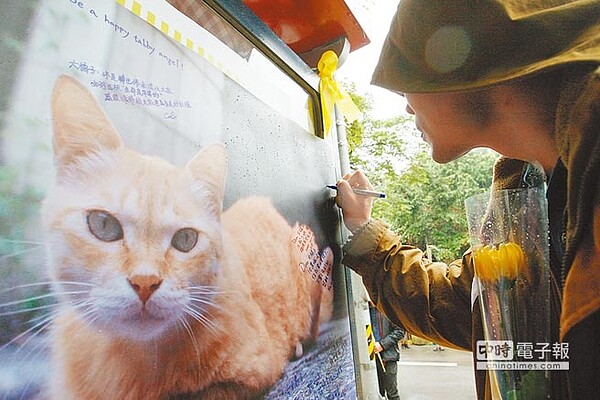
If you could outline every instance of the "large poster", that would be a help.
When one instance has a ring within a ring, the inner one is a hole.
[[[340,221],[327,186],[340,175],[335,138],[321,139],[313,135],[307,94],[239,36],[229,40],[198,23],[218,18],[203,8],[204,18],[189,18],[164,1],[60,0],[26,1],[1,4],[2,15],[13,19],[2,26],[7,63],[1,78],[2,116],[0,131],[0,398],[107,399],[356,398],[356,389],[344,279],[339,263]]]

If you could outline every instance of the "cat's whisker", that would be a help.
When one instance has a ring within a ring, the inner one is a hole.
[[[47,337],[40,340],[34,345],[29,347],[29,351],[24,355],[20,355],[21,350],[27,348],[29,343],[36,338],[39,338],[44,331],[52,324],[56,317],[61,311],[57,309],[58,303],[47,305],[22,311],[27,312],[42,309],[47,309],[56,308],[48,313],[34,317],[27,322],[34,325],[3,345],[0,349],[1,350],[18,342],[17,348],[12,357],[19,355],[20,360],[26,359],[35,353],[39,353],[47,347]],[[20,340],[25,337],[27,337],[21,342]]]
[[[25,360],[29,358],[33,354],[39,354],[44,350],[48,348],[49,339],[46,337],[37,341],[34,345],[30,347],[27,353],[20,357],[21,360]],[[26,341],[21,344],[19,349],[15,352],[15,356],[19,351],[20,349],[25,348],[28,342],[41,335],[41,333],[53,322],[48,320],[48,323],[33,333]]]
[[[212,307],[220,309],[224,308],[222,306],[222,305],[217,303],[213,301],[209,297],[209,299],[194,297],[190,297],[189,299],[190,301],[206,305]]]
[[[86,313],[90,306],[94,306],[94,301],[87,298],[78,298],[76,299],[72,299],[66,303],[61,303],[63,302],[56,303],[56,310],[55,312],[57,316],[66,313],[70,311],[75,311],[77,315],[81,316],[83,313],[81,312],[82,308]]]
[[[198,359],[198,363],[200,359],[200,350],[199,350],[197,341],[194,333],[191,327],[184,317],[178,316],[178,319],[181,323],[191,340],[195,350],[197,361]]]
[[[58,308],[57,310],[53,310],[49,313],[40,315],[32,318],[27,321],[30,324],[35,323],[40,320],[44,319],[48,317],[51,317],[52,319],[56,318],[56,314],[57,316],[59,312]],[[56,306],[57,306],[57,304],[53,305]]]
[[[39,246],[35,246],[37,247],[29,247],[24,249],[16,250],[11,253],[5,254],[1,256],[0,257],[0,261],[3,261],[8,260],[15,257],[22,256],[23,254],[32,253],[41,249],[40,248]]]
[[[188,315],[189,314],[194,317],[197,318],[202,318],[204,317],[203,314],[205,311],[205,310],[206,309],[197,307],[195,309],[193,306],[189,305],[185,307],[185,310],[189,311]]]
[[[52,295],[57,297],[64,296],[68,296],[80,294],[89,294],[90,292],[90,290],[86,289],[87,290],[61,291],[52,291],[51,293]]]
[[[81,300],[71,303],[68,308],[61,308],[59,303],[55,303],[47,307],[49,308],[54,307],[55,309],[49,314],[39,316],[29,320],[30,323],[34,322],[49,315],[54,319],[58,317],[61,314],[70,310],[78,310],[82,308],[86,308],[93,304],[91,301],[86,299],[87,300]],[[81,315],[83,314],[78,314]]]
[[[2,238],[1,240],[0,238],[0,242],[4,243],[23,244],[34,245],[39,246],[43,246],[44,244],[44,242],[34,241],[22,240],[10,239]]]
[[[25,288],[47,286],[51,285],[54,281],[45,281],[41,282],[38,282],[19,285],[8,288],[3,288],[5,289],[0,290],[0,293],[6,293],[17,290]]]
[[[204,296],[189,296],[188,299],[191,303],[188,303],[196,308],[201,309],[214,307],[215,308],[221,308],[221,304],[212,296],[208,296],[202,295]]]
[[[209,314],[203,309],[196,309],[191,306],[187,306],[183,309],[188,315],[215,334],[220,334],[224,331],[220,328],[208,317],[204,314]]]
[[[207,310],[210,308],[219,309],[217,310],[225,312],[229,312],[232,310],[227,310],[221,302],[217,302],[215,298],[211,297],[204,296],[198,297],[191,296],[188,298],[190,302],[190,306],[202,312]]]
[[[93,303],[89,301],[81,301],[71,305],[68,309],[60,309],[57,304],[50,305],[56,308],[50,313],[33,318],[28,323],[36,323],[31,327],[0,347],[0,351],[5,348],[18,341],[25,336],[28,336],[24,341],[19,343],[18,347],[14,354],[16,355],[31,341],[38,336],[49,327],[60,314],[68,311],[69,310],[78,310],[83,308],[85,312],[79,314],[86,323],[90,324],[98,317],[95,313],[95,310],[89,307]],[[44,341],[40,341],[31,348],[28,353],[21,357],[21,359],[25,359],[35,352],[41,352],[45,346]]]
[[[89,293],[89,291],[68,291],[66,292],[54,292],[48,293],[41,295],[30,297],[23,299],[0,304],[0,308],[18,305],[28,303],[32,301],[39,300],[56,297],[62,295],[71,295]]]
[[[56,303],[52,304],[50,304],[36,307],[6,312],[0,313],[0,317],[3,316],[8,316],[22,314],[30,312],[38,311],[56,307]]]
[[[31,247],[24,249],[19,250],[2,256],[0,256],[0,261],[2,261],[18,256],[39,250],[40,245],[36,245],[35,247]]]
[[[211,291],[215,290],[220,288],[218,286],[206,285],[202,285],[200,286],[191,286],[184,288],[187,290],[209,291]]]
[[[69,281],[65,281],[49,280],[51,281],[46,281],[26,283],[21,285],[13,286],[9,288],[4,289],[0,292],[9,292],[14,290],[26,288],[30,287],[43,286],[49,286],[58,283],[64,285],[71,285],[90,286],[94,287],[99,285],[87,282]]]
[[[99,316],[94,308],[88,308],[84,313],[80,314],[81,319],[86,323],[86,324],[91,325],[99,318]]]
[[[206,292],[188,291],[188,295],[195,297],[222,297],[229,296],[234,293],[230,292],[218,291]]]
[[[190,292],[190,293],[203,294],[226,294],[235,293],[234,291],[230,291],[222,290],[217,286],[191,286],[184,289]]]
[[[32,318],[27,322],[36,324],[28,330],[23,333],[29,332],[33,330],[37,327],[41,327],[36,331],[24,342],[19,346],[22,347],[34,337],[38,335],[48,327],[62,313],[66,311],[66,310],[60,308],[58,304],[54,304],[44,307],[47,308],[55,308],[51,312]],[[85,307],[89,305],[89,302],[83,301],[76,303],[70,307],[72,309],[76,309]],[[20,334],[19,336],[15,337],[11,342],[19,339]],[[39,321],[42,322],[35,323]]]
[[[69,307],[64,309],[64,311],[76,311],[78,317],[82,319],[85,323],[90,324],[98,318],[96,303],[93,301],[87,299],[85,300],[81,300],[70,304]],[[91,316],[93,318],[88,318]]]
[[[6,343],[0,347],[0,351],[18,341],[22,338],[28,335],[32,332],[36,332],[30,336],[22,343],[20,345],[17,352],[24,346],[34,337],[47,327],[54,319],[52,315],[45,317],[41,322],[34,325],[28,329],[22,332]]]
[[[213,325],[215,325],[210,320],[194,311],[190,309],[188,309],[184,310],[184,312],[189,315],[192,319],[199,323],[202,326],[208,329],[213,333],[215,334],[219,333]]]
[[[76,285],[92,287],[98,287],[99,285],[87,282],[71,281],[54,281],[51,283],[66,285]]]
[[[87,321],[86,322],[91,325],[92,324],[101,316],[96,312],[98,310],[94,309],[90,309],[90,312],[87,314],[92,316],[92,318],[87,319]]]
[[[45,318],[48,317],[54,320],[55,319],[57,318],[62,314],[68,311],[68,309],[62,308],[60,303],[55,303],[51,305],[55,308],[52,311],[46,314],[38,316],[33,318],[28,321],[30,323],[34,323],[37,321]],[[70,307],[69,309],[76,309],[83,306],[78,304],[79,303],[84,303],[85,301],[81,300],[83,301],[73,303]]]
[[[188,294],[190,298],[195,298],[202,299],[200,298],[212,299],[221,295],[226,295],[232,292],[213,290],[198,290],[194,289],[192,290],[188,290]]]
[[[34,288],[41,288],[48,287],[54,284],[58,283],[66,285],[73,285],[94,287],[97,286],[92,284],[83,282],[63,281],[45,281],[41,282],[28,283],[14,286],[0,290],[0,294],[8,293],[23,289]],[[57,296],[61,292],[53,291],[49,291],[49,288],[44,289],[45,293],[43,295],[48,297]],[[3,307],[7,307],[11,305],[15,305],[17,304],[0,304],[0,308]],[[31,298],[22,299],[24,302],[31,301],[36,299]]]

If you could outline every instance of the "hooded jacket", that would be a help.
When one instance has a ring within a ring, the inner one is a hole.
[[[569,343],[569,382],[559,373],[553,380],[553,398],[585,399],[600,392],[600,384],[596,376],[600,369],[600,116],[600,70],[591,73],[586,86],[566,84],[564,99],[571,98],[573,89],[579,93],[575,102],[569,101],[560,106],[557,136],[564,145],[560,148],[561,160],[565,165],[566,177],[560,186],[566,186],[566,205],[557,213],[563,217],[551,235],[560,237],[565,246],[559,265],[552,265],[553,310],[551,323],[554,327],[554,340]],[[421,250],[405,243],[381,221],[374,220],[354,235],[344,247],[343,263],[360,274],[372,300],[392,321],[412,333],[449,347],[473,351],[476,341],[483,338],[482,327],[478,302],[473,305],[471,295],[473,272],[470,251],[461,259],[448,264],[428,261]],[[522,161],[500,158],[494,168],[494,188],[501,189],[520,187],[526,167]],[[479,398],[486,398],[485,377],[482,371],[478,371],[477,381]],[[594,97],[594,106],[588,102]],[[556,207],[551,200],[549,206]]]
[[[600,384],[597,375],[600,370],[600,42],[600,1],[519,1],[515,0],[437,1],[402,0],[386,41],[373,78],[374,83],[397,92],[447,92],[480,88],[523,77],[552,68],[567,67],[556,115],[555,137],[565,175],[559,191],[566,191],[564,205],[551,201],[549,207],[560,207],[551,214],[562,216],[561,221],[551,220],[552,235],[563,236],[564,251],[554,267],[554,317],[556,339],[570,344],[568,380],[560,373],[553,379],[553,398],[590,398],[600,392]],[[381,221],[371,221],[345,245],[343,263],[360,274],[373,302],[393,321],[415,334],[450,347],[471,350],[476,340],[482,337],[479,310],[471,308],[471,289],[473,274],[470,251],[450,265],[426,260],[421,250],[406,244]],[[516,187],[522,182],[523,162],[502,158],[494,168],[494,187],[499,189]],[[490,396],[484,374],[477,371],[478,398]]]

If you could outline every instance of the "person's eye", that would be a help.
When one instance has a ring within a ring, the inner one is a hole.
[[[123,230],[119,221],[112,215],[109,212],[101,210],[90,210],[87,215],[87,224],[90,231],[94,236],[100,240],[107,242],[111,242],[123,239]]]
[[[195,246],[198,241],[198,233],[195,229],[191,228],[182,228],[175,233],[172,238],[171,245],[176,249],[182,252],[188,252],[192,250]]]

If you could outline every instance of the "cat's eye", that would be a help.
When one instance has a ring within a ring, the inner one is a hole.
[[[90,231],[97,239],[107,242],[111,242],[119,240],[123,238],[123,230],[119,221],[108,212],[101,210],[90,210],[87,215],[87,223]]]
[[[174,248],[182,252],[188,252],[193,249],[196,244],[198,240],[198,232],[191,228],[182,228],[175,233],[172,239],[171,244]]]

